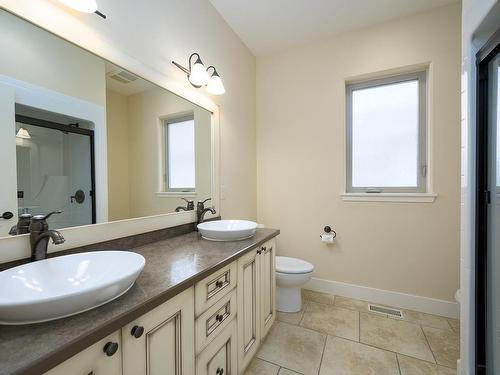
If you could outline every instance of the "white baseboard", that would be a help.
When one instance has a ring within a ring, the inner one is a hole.
[[[305,288],[315,291],[357,299],[406,309],[458,319],[459,317],[459,303],[448,301],[391,291],[373,288],[313,277],[305,286]]]

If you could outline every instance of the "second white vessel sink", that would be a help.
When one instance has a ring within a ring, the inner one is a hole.
[[[200,223],[197,227],[203,238],[214,241],[232,241],[246,239],[251,237],[256,233],[257,223],[245,220],[216,220]]]
[[[0,272],[0,324],[10,324],[8,325],[35,323],[57,319],[83,312],[104,304],[120,296],[130,289],[145,265],[145,260],[142,255],[127,251],[97,251],[56,257],[26,264]]]

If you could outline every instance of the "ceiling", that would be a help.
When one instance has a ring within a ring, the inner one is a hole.
[[[256,56],[265,55],[317,40],[336,34],[372,25],[460,1],[458,0],[209,0],[212,4],[241,39]]]

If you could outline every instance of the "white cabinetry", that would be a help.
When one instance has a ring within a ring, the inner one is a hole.
[[[239,370],[242,374],[257,351],[262,340],[267,334],[275,319],[275,242],[272,240],[267,242],[260,247],[246,254],[238,260],[238,350]]]

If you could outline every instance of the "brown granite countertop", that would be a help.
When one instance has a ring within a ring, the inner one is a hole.
[[[84,313],[51,322],[18,326],[10,326],[0,325],[0,375],[13,374],[41,374],[110,334],[141,315],[164,302],[245,253],[280,233],[276,229],[258,229],[255,236],[246,240],[230,242],[215,242],[204,240],[195,232],[148,244],[131,250],[143,255],[146,260],[145,267],[134,285],[126,294],[107,304]]]

